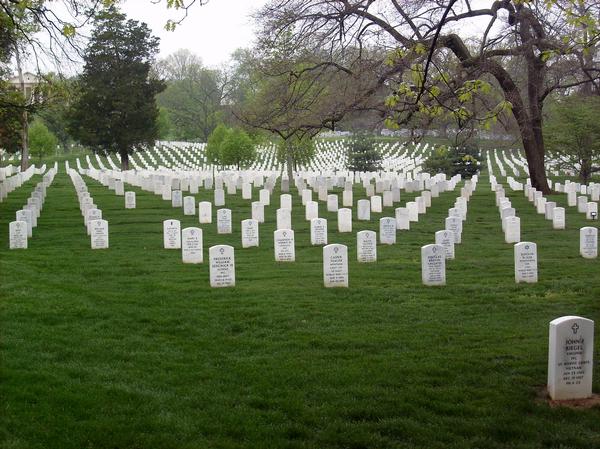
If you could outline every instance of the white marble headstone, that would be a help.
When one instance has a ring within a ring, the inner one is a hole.
[[[223,208],[225,209],[217,209],[217,234],[232,234],[232,211],[229,209]]]
[[[241,222],[242,232],[242,248],[259,247],[259,225],[258,221],[251,219],[246,219]]]
[[[129,191],[125,192],[125,208],[128,209],[135,209],[136,207],[136,193],[133,191]]]
[[[310,231],[311,241],[311,245],[328,245],[327,226],[327,220],[323,218],[316,218],[311,220],[311,227]]]
[[[446,284],[445,261],[445,249],[442,245],[434,244],[431,244],[421,247],[421,258],[422,280],[423,284],[427,286],[440,286]]]
[[[235,287],[235,271],[234,248],[228,245],[217,245],[209,248],[210,276],[210,286],[214,288],[219,287]]]
[[[348,287],[349,284],[348,265],[347,246],[340,244],[331,244],[323,247],[323,265],[324,287]]]
[[[9,223],[9,249],[27,249],[28,245],[28,227],[27,222],[23,221],[14,221]]]
[[[594,322],[589,319],[577,316],[563,316],[550,322],[549,329],[548,379],[547,386],[550,397],[554,400],[563,400],[587,398],[592,396],[593,355],[594,349]]]
[[[580,255],[584,258],[590,259],[597,258],[598,254],[598,229],[594,227],[584,227],[580,229]]]
[[[198,207],[199,219],[199,223],[203,224],[207,224],[212,223],[212,205],[210,202],[206,201],[201,201],[203,202],[199,202]]]
[[[91,249],[105,249],[109,248],[109,239],[108,222],[105,220],[94,220],[90,222],[91,224]]]
[[[203,262],[203,240],[202,229],[195,227],[189,227],[183,229],[181,233],[182,237],[181,238],[182,259],[183,263],[197,264]]]
[[[366,263],[375,262],[377,261],[377,239],[376,232],[367,230],[364,230],[357,233],[357,258],[358,262]]]
[[[171,219],[163,221],[163,244],[165,249],[181,249],[181,225],[179,220]]]
[[[455,258],[455,248],[454,235],[453,231],[447,230],[440,230],[435,233],[435,243],[444,247],[445,253],[445,258],[451,260]]]
[[[537,253],[537,245],[532,242],[521,242],[514,245],[515,282],[518,283],[522,282],[529,283],[536,283],[538,280]]]
[[[289,229],[282,229],[274,232],[274,241],[275,261],[282,262],[291,262],[295,261],[295,246],[294,231]]]
[[[392,217],[382,217],[379,222],[380,223],[379,227],[380,243],[383,244],[391,245],[396,243],[396,218]]]
[[[338,215],[337,219],[338,223],[338,232],[345,233],[352,232],[352,213],[351,209],[347,208],[339,208],[338,211]]]

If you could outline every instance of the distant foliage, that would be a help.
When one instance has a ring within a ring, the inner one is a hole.
[[[439,173],[444,173],[449,176],[453,176],[459,174],[464,178],[470,178],[480,170],[481,166],[479,161],[481,157],[478,148],[466,146],[460,147],[454,147],[440,146],[434,150],[430,157],[424,162],[423,167],[424,171],[433,175]]]
[[[277,142],[277,160],[281,163],[290,163],[294,170],[298,170],[298,165],[308,165],[314,156],[315,150],[314,140],[308,136],[301,138],[295,135],[285,140],[282,139]]]
[[[256,152],[253,141],[244,130],[238,128],[234,128],[227,133],[221,145],[221,157],[223,165],[235,165],[238,169],[247,167],[256,159]]]
[[[544,137],[546,144],[559,168],[571,170],[577,173],[583,183],[589,182],[593,174],[600,172],[600,97],[594,96],[573,95],[562,99],[550,105],[547,123],[544,129]]]
[[[31,155],[40,159],[44,156],[51,155],[56,149],[58,144],[58,140],[54,134],[48,130],[45,124],[39,120],[35,120],[29,127],[28,131],[29,139],[30,153]]]
[[[374,139],[364,134],[360,134],[350,139],[348,147],[348,161],[347,168],[352,171],[358,171],[362,172],[373,171],[377,171],[381,169],[382,156],[376,148]]]

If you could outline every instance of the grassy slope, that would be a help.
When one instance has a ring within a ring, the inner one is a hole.
[[[600,448],[600,410],[576,411],[550,408],[535,399],[546,378],[548,321],[562,315],[577,314],[597,320],[600,316],[600,262],[578,257],[578,228],[584,225],[583,216],[568,208],[566,231],[555,231],[520,194],[509,194],[522,220],[522,238],[538,242],[541,281],[535,285],[514,285],[512,246],[504,243],[494,197],[483,177],[471,202],[462,243],[457,249],[457,259],[449,263],[447,288],[427,288],[420,285],[420,246],[432,242],[459,191],[444,193],[411,232],[399,232],[397,245],[379,248],[377,264],[356,263],[355,231],[377,228],[376,218],[394,215],[391,208],[372,216],[371,223],[355,223],[354,234],[337,234],[336,218],[320,203],[320,215],[329,219],[329,242],[349,244],[350,289],[323,289],[320,247],[310,247],[309,229],[298,197],[294,197],[293,225],[296,231],[296,263],[274,263],[272,238],[279,192],[264,212],[268,222],[261,226],[261,248],[241,250],[239,221],[250,215],[250,203],[227,195],[227,206],[233,209],[234,234],[217,236],[216,223],[204,226],[205,260],[211,244],[226,243],[236,246],[237,288],[209,289],[208,266],[180,264],[180,252],[162,249],[162,219],[179,218],[184,226],[197,225],[197,217],[187,217],[156,196],[138,190],[137,210],[124,210],[122,199],[89,178],[85,178],[92,195],[110,223],[110,250],[91,251],[73,188],[61,165],[28,251],[8,251],[8,223],[34,187],[38,175],[0,204],[0,446],[4,448],[197,448],[202,447],[377,448]],[[209,193],[202,190],[195,200],[211,199]],[[600,390],[600,376],[596,375],[593,388]],[[415,195],[403,194],[403,203]]]

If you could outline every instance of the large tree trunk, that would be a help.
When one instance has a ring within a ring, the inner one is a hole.
[[[128,151],[120,151],[121,163],[121,169],[122,171],[126,171],[129,170],[129,156],[127,152]]]
[[[28,118],[28,114],[27,109],[24,109],[21,117],[22,123],[21,138],[22,142],[21,155],[21,173],[28,169],[29,163]],[[15,59],[16,59],[18,75],[21,91],[25,99],[25,103],[29,103],[29,99],[27,96],[21,62],[20,53],[18,46],[15,46]]]

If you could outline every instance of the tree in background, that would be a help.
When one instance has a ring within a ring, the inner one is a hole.
[[[207,159],[207,162],[213,165],[223,165],[222,150],[222,146],[223,142],[230,132],[230,129],[223,124],[219,124],[212,132],[208,138],[205,150],[205,154]]]
[[[289,161],[294,171],[298,171],[300,165],[307,166],[315,155],[315,148],[314,139],[308,135],[302,136],[294,135],[286,140],[280,139],[277,143],[277,159],[282,165]]]
[[[55,136],[40,119],[36,119],[29,127],[28,131],[29,133],[29,137],[30,151],[31,155],[37,157],[41,161],[42,157],[50,155],[56,151],[58,140]]]
[[[158,136],[158,110],[154,96],[164,89],[164,82],[149,76],[152,63],[158,50],[159,39],[152,36],[146,24],[128,19],[113,6],[98,14],[90,42],[84,57],[85,65],[79,83],[79,95],[70,113],[70,129],[73,136],[83,144],[100,153],[116,153],[120,155],[122,170],[129,170],[129,155],[136,151],[143,151],[153,145]]]
[[[382,158],[380,152],[376,149],[374,140],[366,134],[358,134],[349,140],[347,159],[347,169],[356,172],[372,172],[380,170]]]
[[[352,67],[342,57],[350,47],[366,48],[384,42],[387,48],[393,48],[375,69],[371,69],[372,87],[357,91],[366,99],[372,97],[378,86],[388,86],[393,90],[386,101],[389,127],[398,126],[417,114],[433,117],[448,114],[460,122],[476,119],[483,124],[490,123],[502,113],[511,113],[516,121],[527,159],[532,186],[546,193],[551,192],[546,177],[542,110],[545,99],[554,91],[569,89],[579,85],[592,84],[597,92],[600,85],[600,65],[597,55],[600,39],[600,2],[575,0],[545,1],[504,0],[487,2],[423,0],[419,1],[374,0],[270,0],[258,15],[265,35],[273,36],[274,47],[283,41],[293,48],[310,46],[316,58],[310,66],[315,70],[324,67],[337,68],[339,74],[355,79],[364,73],[365,62],[362,51]],[[496,89],[503,97],[477,117],[470,106],[473,97]],[[485,20],[486,24],[478,36],[472,36],[473,20]],[[444,63],[447,59],[461,68],[451,77]],[[340,104],[339,111],[349,111],[345,104]],[[353,99],[351,104],[360,105],[360,99]]]
[[[227,133],[221,144],[221,157],[223,165],[235,165],[239,169],[248,167],[256,158],[256,152],[254,144],[252,140],[245,131],[239,128],[234,128]]]
[[[156,70],[167,83],[166,90],[157,96],[157,102],[161,108],[167,111],[172,126],[171,131],[172,137],[177,140],[191,140],[198,139],[205,142],[212,131],[221,120],[223,115],[221,104],[226,93],[227,77],[223,71],[205,68],[200,58],[188,50],[181,49],[156,64]]]
[[[434,150],[427,160],[423,164],[423,170],[432,175],[443,173],[450,177],[459,174],[464,178],[470,178],[474,175],[481,169],[480,160],[480,152],[475,146],[465,146],[459,147],[442,145]]]
[[[573,95],[568,97],[559,98],[556,103],[550,105],[548,122],[544,128],[544,136],[548,147],[557,161],[559,168],[572,170],[577,173],[582,183],[588,183],[592,175],[600,171],[600,96]]]

